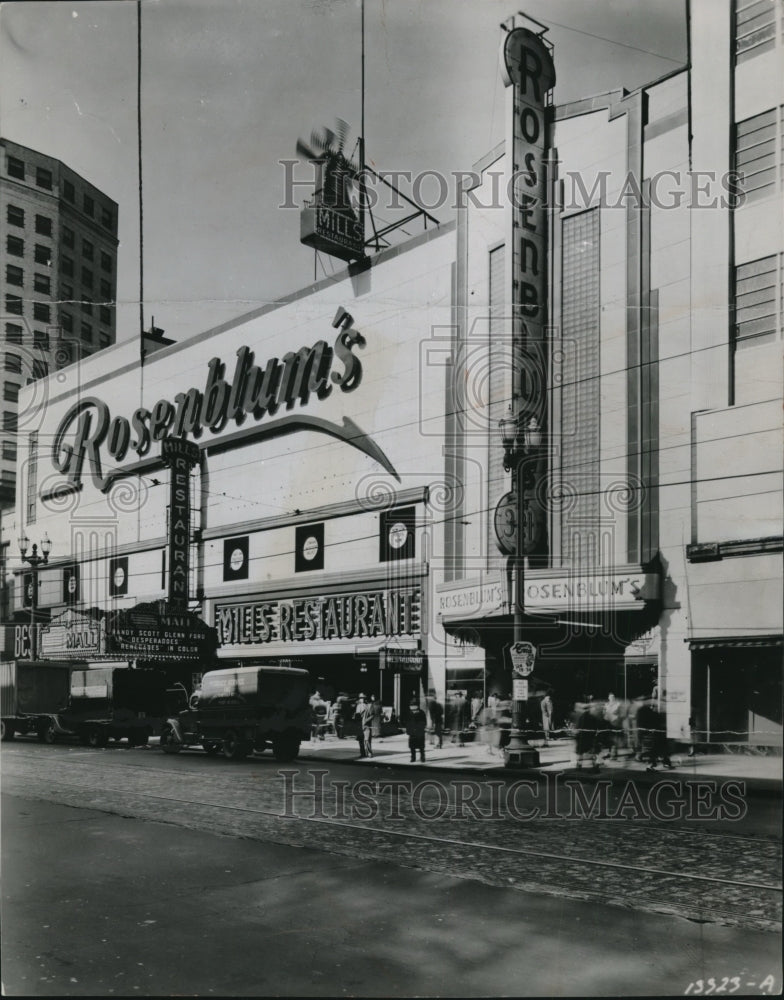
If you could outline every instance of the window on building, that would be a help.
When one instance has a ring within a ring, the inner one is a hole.
[[[3,394],[5,402],[18,402],[18,398],[20,389],[20,385],[15,383],[6,381],[4,384],[4,390]]]
[[[23,311],[23,301],[21,296],[10,294],[5,294],[5,304],[6,312],[13,315],[22,315]]]
[[[3,430],[9,432],[16,432],[18,425],[18,419],[16,411],[4,411],[3,416]]]
[[[102,300],[106,302],[111,301],[112,295],[111,283],[105,279],[100,279],[100,292]]]
[[[29,434],[27,474],[26,506],[27,518],[27,523],[30,524],[36,521],[37,510],[36,506],[37,494],[37,471],[38,449],[38,436],[37,431]]]
[[[22,268],[18,266],[8,264],[6,267],[6,280],[9,285],[13,285],[22,286],[24,273]]]
[[[73,183],[67,180],[64,180],[62,185],[63,195],[65,199],[72,203],[75,202],[75,189]]]
[[[71,277],[74,275],[74,262],[72,258],[64,255],[61,259],[60,268],[62,274]]]
[[[51,312],[49,304],[38,302],[33,303],[33,313],[34,319],[42,322],[49,323],[51,318]]]
[[[101,224],[106,228],[111,231],[113,226],[113,218],[114,218],[112,209],[105,206],[101,208]]]
[[[737,60],[740,61],[773,48],[775,44],[776,22],[776,5],[781,0],[735,0],[735,49]]]
[[[99,308],[99,316],[101,324],[110,325],[111,323],[111,310],[109,307],[101,305]]]
[[[5,371],[16,373],[21,373],[22,369],[22,360],[20,356],[12,353],[5,353]]]
[[[35,221],[35,230],[39,235],[52,236],[52,221],[49,217],[38,214],[37,213]]]
[[[6,461],[15,462],[17,458],[17,446],[15,441],[4,440],[2,443],[2,458]]]
[[[69,248],[73,248],[75,244],[75,235],[73,230],[66,226],[63,226],[62,233],[62,240],[64,245]]]
[[[82,242],[82,253],[85,259],[91,261],[94,259],[94,247],[92,243],[88,240],[84,239]]]
[[[91,288],[93,287],[93,273],[91,269],[82,266],[81,273],[81,278],[82,282],[86,287]]]
[[[24,180],[25,178],[25,162],[15,157],[9,156],[7,162],[8,176]]]
[[[38,292],[49,294],[51,291],[51,282],[49,276],[41,273],[34,273],[34,290]]]
[[[51,170],[39,166],[36,169],[36,182],[37,186],[50,190],[52,189],[52,184],[53,178]]]
[[[92,197],[85,193],[83,197],[83,209],[86,214],[91,217],[94,215],[94,200]]]
[[[738,183],[739,188],[747,198],[765,196],[775,191],[777,170],[777,152],[776,145],[778,109],[774,108],[737,123],[735,129],[735,169],[741,178]]]
[[[35,330],[33,334],[33,344],[35,349],[46,351],[50,350],[50,341],[49,334],[43,331]]]
[[[93,334],[92,325],[85,323],[81,323],[81,339],[86,343],[91,343]]]
[[[782,300],[782,279],[779,273],[777,256],[773,255],[737,266],[735,270],[735,347],[739,348],[775,339],[778,329],[777,306]]]
[[[20,257],[24,256],[24,239],[8,234],[6,240],[6,244],[7,254]]]
[[[69,333],[73,333],[73,319],[71,315],[64,311],[60,311],[60,322],[64,331]]]
[[[111,338],[109,334],[102,331],[99,335],[99,344],[101,348],[109,347],[111,343]]]
[[[22,344],[23,340],[23,328],[19,325],[11,323],[5,323],[5,339],[10,344]]]
[[[46,377],[48,374],[48,363],[42,359],[36,359],[33,360],[32,369],[32,373],[33,379],[38,379]]]
[[[35,244],[34,253],[34,259],[36,263],[43,264],[49,266],[51,265],[51,248],[45,245]]]
[[[82,312],[88,315],[92,315],[93,311],[93,305],[92,301],[89,297],[83,296],[81,303],[81,308]]]
[[[112,260],[111,255],[103,251],[101,253],[101,266],[102,270],[106,272],[111,273],[112,269]]]
[[[73,286],[64,282],[61,282],[60,289],[60,296],[61,300],[70,302],[74,300],[74,291]]]
[[[25,214],[24,209],[14,205],[9,204],[7,207],[7,221],[9,225],[24,227],[25,221]]]

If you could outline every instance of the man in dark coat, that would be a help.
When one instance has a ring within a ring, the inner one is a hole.
[[[425,759],[425,737],[427,722],[426,714],[415,699],[411,701],[406,729],[409,739],[409,746],[411,757],[411,762],[415,762],[417,749],[420,754],[420,759],[423,763]]]
[[[427,705],[433,737],[433,745],[437,748],[442,748],[443,736],[444,709],[442,704],[436,698],[435,690],[431,689],[430,693],[427,700]]]

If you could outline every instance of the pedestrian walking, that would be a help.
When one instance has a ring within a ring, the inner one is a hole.
[[[363,719],[368,707],[364,693],[360,693],[355,707],[354,718],[358,724],[357,739],[359,746],[359,757],[363,758],[367,756],[363,723]]]
[[[371,698],[370,708],[371,710],[371,733],[372,739],[381,738],[383,717],[383,709],[379,699],[374,694]]]
[[[415,763],[416,758],[416,752],[419,751],[421,761],[425,762],[425,736],[427,724],[427,717],[416,699],[411,700],[406,729],[409,738],[410,760]]]
[[[309,700],[311,711],[311,740],[317,739],[324,740],[325,735],[328,707],[327,703],[322,697],[320,691],[316,691]]]
[[[549,735],[552,728],[553,712],[553,704],[551,696],[548,692],[542,699],[540,705],[545,745],[549,744]]]
[[[618,749],[621,743],[622,733],[622,706],[620,701],[615,697],[614,693],[610,692],[604,707],[604,718],[608,726],[608,741],[607,754],[613,759],[617,759],[618,755]]]
[[[368,758],[373,758],[372,746],[373,742],[373,725],[374,713],[373,702],[366,702],[360,718],[360,722],[364,746],[364,756]]]
[[[574,710],[576,767],[580,770],[587,757],[590,768],[596,767],[596,745],[601,719],[591,698],[589,696],[585,701],[576,703]]]
[[[666,718],[663,712],[659,711],[655,699],[643,699],[637,713],[637,723],[641,738],[643,750],[640,758],[647,764],[646,771],[656,771],[659,761],[667,770],[673,767],[669,754],[668,743],[666,735]]]
[[[432,744],[437,748],[442,748],[443,740],[444,706],[437,700],[435,689],[431,689],[427,701],[427,706],[432,734]]]
[[[464,746],[463,737],[463,730],[465,726],[465,711],[466,705],[465,698],[462,691],[458,691],[452,697],[450,704],[450,712],[448,721],[451,734],[451,743],[457,742],[460,747]]]

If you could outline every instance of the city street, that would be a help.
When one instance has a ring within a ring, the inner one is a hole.
[[[153,747],[95,750],[20,740],[3,748],[3,861],[4,983],[6,995],[211,995],[613,995],[701,993],[724,984],[723,992],[770,993],[781,990],[779,806],[776,797],[751,797],[743,823],[568,818],[572,789],[564,787],[546,801],[551,815],[525,821],[509,811],[526,812],[532,788],[519,784],[514,799],[507,792],[518,776],[471,783],[459,774],[415,773],[351,763],[279,765],[266,755],[235,763],[196,752],[166,756]],[[613,812],[623,789],[615,787],[609,799]]]

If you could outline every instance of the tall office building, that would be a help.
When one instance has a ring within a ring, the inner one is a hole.
[[[14,505],[18,432],[23,430],[24,416],[18,412],[19,388],[116,342],[117,203],[61,161],[3,138],[0,142],[0,215],[3,286],[2,347],[3,397],[0,427],[0,508]]]

